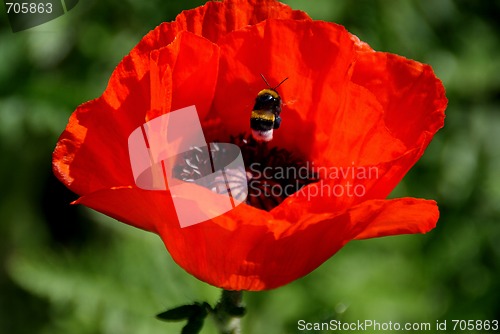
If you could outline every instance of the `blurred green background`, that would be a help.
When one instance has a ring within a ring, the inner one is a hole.
[[[164,323],[153,318],[156,313],[182,304],[205,300],[213,304],[219,296],[219,290],[194,279],[173,263],[158,236],[132,228],[84,208],[67,205],[75,197],[53,178],[50,166],[51,152],[71,113],[78,105],[101,94],[115,66],[147,32],[163,21],[173,20],[180,11],[200,5],[203,1],[82,0],[71,12],[49,23],[20,33],[11,33],[3,8],[0,41],[0,333],[80,334],[179,333],[183,323]],[[309,322],[337,319],[344,321],[370,320],[400,322],[431,322],[458,319],[500,320],[500,20],[500,1],[448,0],[424,1],[378,0],[352,1],[344,0],[284,1],[316,18],[340,23],[376,49],[396,53],[431,65],[446,87],[449,101],[445,128],[439,132],[422,158],[391,196],[412,196],[438,200],[441,216],[437,228],[427,235],[399,236],[351,243],[310,275],[277,290],[244,294],[249,313],[244,319],[244,333],[298,333],[297,322],[302,319]],[[214,333],[213,325],[208,322],[202,333]]]

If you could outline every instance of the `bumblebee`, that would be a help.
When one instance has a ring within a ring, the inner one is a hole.
[[[273,138],[273,130],[279,128],[281,123],[281,118],[280,116],[282,103],[281,98],[276,90],[280,85],[288,79],[287,77],[276,86],[272,88],[262,74],[261,75],[268,88],[261,90],[257,95],[250,119],[250,127],[252,131],[252,137],[259,142],[270,142]]]

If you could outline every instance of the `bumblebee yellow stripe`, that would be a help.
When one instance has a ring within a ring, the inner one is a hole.
[[[253,110],[251,114],[251,118],[253,119],[269,121],[270,122],[274,122],[275,120],[275,116],[273,113],[266,110]]]

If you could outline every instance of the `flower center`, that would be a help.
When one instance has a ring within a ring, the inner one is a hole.
[[[221,189],[226,190],[228,185],[231,190],[231,196],[238,200],[244,200],[249,205],[268,211],[277,206],[289,196],[298,191],[303,187],[319,180],[318,174],[314,172],[310,163],[299,159],[290,152],[284,149],[274,147],[270,148],[266,142],[257,142],[253,137],[242,134],[235,137],[231,136],[229,142],[236,145],[240,148],[245,168],[226,169],[225,177],[216,177],[209,180],[204,186],[215,192],[221,193]],[[223,146],[212,143],[210,147],[210,156],[206,151],[196,147],[182,154],[181,158],[177,160],[173,173],[175,178],[188,182],[196,182],[204,176],[211,174],[214,166],[225,166],[231,161],[223,161],[229,159],[226,150]]]

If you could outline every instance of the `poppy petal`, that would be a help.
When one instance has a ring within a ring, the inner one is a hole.
[[[188,32],[181,32],[173,43],[168,46],[152,51],[150,56],[151,76],[151,87],[152,103],[151,108],[147,113],[146,119],[149,120],[173,110],[177,110],[188,106],[195,105],[200,118],[204,118],[211,106],[218,76],[219,52],[218,46],[201,37]]]
[[[66,129],[60,137],[53,155],[53,166],[55,174],[77,194],[86,194],[102,189],[106,189],[117,186],[129,186],[135,183],[132,173],[128,151],[128,137],[138,127],[148,120],[147,114],[158,116],[158,111],[164,113],[170,111],[171,104],[175,107],[181,105],[186,106],[198,103],[200,112],[207,112],[213,95],[217,77],[218,47],[204,38],[186,32],[181,34],[172,44],[152,54],[153,61],[148,63],[151,67],[152,76],[148,75],[140,76],[137,69],[142,65],[134,62],[130,56],[126,56],[113,73],[104,95],[97,99],[82,105],[72,114]],[[181,61],[176,61],[178,54],[189,57],[190,67]],[[163,63],[159,66],[157,61],[172,60],[172,63]],[[195,86],[200,91],[195,94],[193,90]],[[172,96],[176,97],[171,101]]]
[[[161,220],[166,221],[172,220],[177,221],[175,210],[172,203],[169,191],[152,191],[140,189],[133,187],[114,187],[116,188],[104,189],[86,195],[79,198],[74,204],[81,204],[132,226],[152,232],[157,232],[156,223]]]
[[[256,24],[269,18],[273,18],[299,20],[311,19],[306,13],[299,10],[292,10],[289,6],[274,0],[227,0],[223,2],[215,1],[209,1],[205,5],[192,9],[183,11],[177,16],[175,21],[163,23],[147,34],[130,53],[130,57],[135,61],[145,64],[142,68],[138,70],[138,75],[142,76],[149,70],[149,64],[145,60],[152,51],[170,44],[180,32],[187,31],[206,38],[215,43],[222,37],[231,31],[238,30],[248,25]]]
[[[439,127],[430,123],[427,128],[417,129],[426,142],[413,142],[401,140],[387,129],[384,106],[368,88],[350,82],[350,69],[357,66],[358,51],[365,55],[366,46],[355,39],[340,26],[323,22],[285,22],[277,20],[269,20],[260,24],[228,35],[221,42],[221,72],[211,118],[221,117],[227,129],[217,128],[217,136],[224,130],[235,133],[244,131],[248,126],[248,115],[255,92],[262,88],[262,83],[257,73],[284,73],[288,69],[296,72],[286,74],[291,78],[280,88],[286,104],[282,113],[283,125],[277,132],[273,143],[294,152],[301,151],[319,167],[339,169],[344,172],[354,168],[376,169],[376,178],[357,179],[350,185],[362,187],[362,196],[321,196],[320,184],[309,185],[302,193],[306,195],[295,194],[275,209],[275,214],[293,217],[308,210],[312,212],[338,212],[368,199],[385,198],[420,157],[430,139]],[[443,110],[434,108],[432,102],[439,104],[440,94],[435,96],[426,92],[427,86],[415,82],[416,88],[410,94],[428,95],[428,101],[417,101],[413,107],[422,114],[429,113],[434,123],[442,122]],[[401,57],[394,57],[394,62],[400,62],[400,76],[412,83],[414,65]],[[327,187],[345,187],[352,177],[339,177],[335,179],[323,180]],[[426,80],[440,85],[439,80],[431,73],[427,73]],[[285,74],[273,74],[275,83],[279,81]],[[314,63],[306,56],[308,51],[315,56]],[[391,100],[393,92],[390,90],[384,94]],[[321,70],[314,71],[318,62],[322,64]],[[320,96],[313,92],[328,92]],[[305,52],[301,45],[310,46]],[[324,68],[333,69],[326,74]],[[316,41],[316,37],[321,38],[322,42]],[[273,64],[272,68],[266,69],[269,64]],[[295,95],[298,101],[290,98]],[[282,54],[288,55],[284,60]],[[396,93],[394,99],[400,98]]]
[[[232,275],[227,277],[227,281],[218,281],[223,287],[234,289],[256,290],[276,288],[306,275],[315,269],[339,250],[349,241],[357,237],[370,237],[372,232],[381,235],[389,235],[393,233],[423,233],[434,227],[437,217],[435,207],[435,203],[408,198],[393,200],[380,200],[368,201],[353,207],[341,214],[335,215],[303,215],[300,220],[281,233],[276,234],[268,233],[260,236],[257,243],[244,255],[244,262],[233,268]],[[239,254],[238,246],[243,241],[236,237],[235,239],[228,239],[231,258],[223,261],[232,261],[234,253]],[[221,272],[231,272],[227,266]],[[366,228],[368,233],[362,234]],[[237,236],[244,237],[244,233]],[[385,231],[381,226],[386,226]]]
[[[380,104],[372,97],[370,92],[364,88],[350,83],[345,84],[348,88],[342,105],[333,112],[324,107],[320,112],[324,115],[316,118],[315,124],[318,139],[312,148],[313,152],[311,157],[321,166],[335,166],[341,168],[352,166],[366,166],[378,164],[396,159],[407,152],[407,147],[400,141],[392,136],[385,126],[384,117],[384,111]]]
[[[380,200],[368,201],[349,209],[342,213],[317,215],[303,214],[295,224],[274,218],[268,213],[261,214],[259,210],[242,204],[226,214],[205,222],[185,228],[179,227],[169,192],[149,191],[127,187],[99,191],[80,198],[78,202],[110,216],[135,226],[156,232],[160,235],[173,259],[183,268],[196,277],[213,285],[232,290],[261,290],[274,288],[284,285],[309,273],[334,254],[350,240],[404,233],[425,233],[434,226],[438,216],[435,202],[408,198],[389,200]]]
[[[328,123],[323,120],[336,111],[345,101],[350,75],[350,70],[356,55],[351,35],[341,26],[326,22],[312,21],[268,20],[259,24],[229,34],[220,41],[221,57],[219,81],[215,98],[213,112],[210,117],[224,119],[225,132],[240,133],[248,130],[250,113],[257,93],[266,86],[260,76],[264,75],[272,87],[287,77],[289,78],[278,89],[284,102],[281,127],[276,133],[272,144],[308,157],[317,140],[326,140],[320,136],[330,137],[331,133],[318,133],[316,127],[316,120],[321,120],[322,124]]]
[[[446,101],[441,82],[437,79],[428,66],[397,56],[374,52],[364,52],[368,49],[357,41],[342,27],[324,22],[296,22],[269,20],[260,24],[230,34],[220,41],[221,51],[221,71],[211,119],[219,117],[225,126],[222,131],[237,133],[248,130],[248,119],[256,93],[264,86],[258,73],[269,76],[268,81],[279,82],[285,77],[290,77],[279,89],[285,103],[282,114],[282,126],[276,132],[273,144],[300,154],[318,165],[330,167],[367,166],[395,160],[418,148],[419,152],[398,169],[402,171],[390,181],[394,186],[418,159],[436,131],[442,126]],[[402,108],[397,116],[393,105],[398,105],[402,100],[411,101],[411,108]],[[388,56],[389,61],[382,60],[382,65],[370,66],[368,59]],[[395,131],[400,121],[404,121],[403,130]],[[351,83],[351,68],[358,78]],[[420,117],[418,126],[412,127],[415,117]],[[386,195],[392,190],[392,186],[379,193]],[[409,130],[414,137],[403,136]],[[366,74],[367,83],[360,80]],[[221,136],[220,126],[216,135]],[[384,97],[384,102],[379,99],[379,95]]]
[[[310,223],[305,220],[298,224],[294,224],[276,240],[268,240],[260,242],[248,256],[256,263],[263,267],[259,279],[266,289],[274,288],[306,275],[315,269],[333,255],[350,240],[357,239],[408,233],[426,233],[434,227],[438,218],[436,202],[409,198],[390,200],[374,200],[361,203],[336,216],[323,216],[323,220]],[[315,215],[314,220],[318,219],[322,215]]]
[[[380,103],[384,111],[384,119],[387,127],[392,134],[410,148],[420,145],[425,149],[434,135],[444,124],[444,111],[447,105],[447,101],[442,83],[435,75],[430,66],[393,54],[378,52],[360,52],[354,70],[352,78],[353,82],[368,89],[376,100]]]
[[[371,166],[378,166],[377,182],[368,187],[366,183],[362,184],[367,193],[365,199],[386,198],[408,171],[420,158],[436,132],[443,126],[444,113],[447,103],[442,84],[429,66],[396,55],[374,52],[361,52],[355,63],[351,87],[344,112],[332,122],[324,122],[333,125],[331,129],[333,134],[330,140],[321,151],[324,157],[336,157],[334,166],[346,168],[356,166],[365,170]],[[326,162],[326,166],[332,166],[331,162]]]
[[[398,180],[406,172],[407,168],[420,154],[420,150],[414,149],[395,159],[383,162],[375,165],[352,166],[339,167],[335,166],[325,167],[316,167],[314,170],[322,175],[321,181],[310,184],[296,192],[271,211],[275,217],[292,221],[296,220],[296,217],[307,212],[314,213],[342,212],[348,208],[367,200],[378,199],[384,199],[395,185],[394,180]]]
[[[217,128],[217,135],[221,137],[221,131],[240,133],[248,130],[248,119],[256,94],[265,86],[258,73],[264,74],[270,82],[277,83],[285,77],[289,78],[279,89],[284,102],[281,127],[276,133],[272,144],[295,152],[300,156],[324,166],[334,166],[367,165],[392,160],[406,153],[407,148],[386,129],[383,107],[367,88],[350,83],[351,73],[357,57],[356,47],[352,36],[342,27],[328,22],[267,20],[267,21],[227,35],[219,44],[221,48],[220,74],[212,112],[209,117],[222,119],[225,129]]]
[[[436,202],[432,200],[426,200],[411,198],[402,198],[394,200],[389,200],[390,206],[385,210],[379,213],[375,219],[370,220],[369,224],[363,228],[362,232],[357,235],[354,239],[364,239],[388,236],[393,235],[423,233],[427,233],[435,227],[439,217],[439,211]]]

